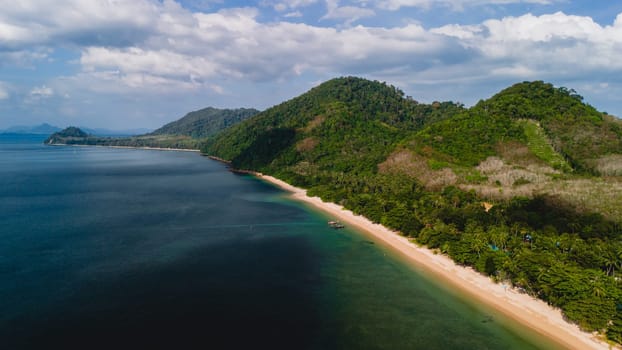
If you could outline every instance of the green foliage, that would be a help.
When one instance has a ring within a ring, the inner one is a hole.
[[[414,139],[417,151],[421,152],[422,148],[429,147],[450,156],[455,164],[471,166],[476,165],[487,157],[496,154],[495,147],[499,142],[514,140],[523,140],[524,136],[522,131],[510,118],[503,116],[495,116],[476,110],[462,113],[450,119],[431,124],[417,134]]]
[[[596,141],[597,146],[588,148],[593,157],[605,152],[618,150],[619,130],[617,122],[608,120],[582,100],[575,92],[540,82],[518,84],[467,110],[457,103],[438,103],[423,105],[404,97],[400,90],[385,84],[354,78],[341,78],[329,81],[294,99],[273,107],[209,140],[203,149],[207,153],[234,161],[234,166],[269,173],[295,185],[307,188],[309,194],[341,205],[376,222],[396,230],[431,248],[438,248],[458,263],[470,266],[498,280],[504,280],[562,309],[566,318],[587,330],[604,330],[610,339],[620,341],[622,337],[622,292],[616,276],[622,268],[622,226],[593,213],[579,213],[547,195],[530,198],[517,197],[498,203],[487,212],[475,193],[448,186],[437,192],[428,191],[412,176],[377,171],[395,149],[411,149],[432,171],[447,167],[461,170],[475,182],[487,180],[473,166],[490,156],[497,155],[498,144],[527,145],[535,156],[563,170],[569,170],[562,158],[569,159],[571,166],[581,166],[588,157],[580,148],[584,139],[609,134],[606,141]],[[523,177],[513,181],[516,186],[529,183]],[[525,119],[538,121],[543,129],[537,128],[535,122]],[[562,119],[569,125],[555,124]],[[585,134],[577,135],[581,127]]]
[[[525,136],[527,140],[527,145],[532,152],[532,153],[555,169],[561,170],[568,172],[572,170],[566,161],[551,145],[546,135],[540,126],[536,122],[529,120],[522,120],[520,123],[524,130]]]
[[[202,140],[192,138],[188,136],[178,135],[148,135],[125,137],[102,137],[89,135],[77,128],[69,128],[52,135],[44,143],[49,144],[82,145],[101,146],[128,147],[144,147],[165,148],[188,149],[199,149],[201,145]]]
[[[86,138],[89,136],[87,133],[76,127],[71,126],[64,129],[60,131],[54,133],[43,142],[46,144],[52,144],[63,143],[62,140],[76,140]]]
[[[226,159],[236,159],[238,167],[283,173],[283,167],[292,167],[300,162],[311,164],[317,177],[321,172],[340,172],[375,173],[377,165],[385,159],[398,142],[419,129],[428,122],[446,119],[463,110],[461,105],[448,102],[425,105],[404,97],[400,89],[378,82],[358,78],[348,77],[331,80],[298,97],[273,107],[209,140],[202,151]],[[274,150],[275,158],[260,164],[251,162],[251,157],[240,157],[260,139],[265,139],[274,128],[295,130],[295,136],[279,146],[283,149]],[[300,171],[292,168],[288,176],[295,176]],[[322,141],[313,145],[312,139]]]
[[[269,164],[283,152],[286,148],[292,144],[295,139],[295,130],[283,128],[275,128],[267,131],[254,140],[250,147],[245,150],[233,159],[231,165],[238,168],[248,168],[252,169],[261,168]]]
[[[212,136],[225,129],[255,115],[260,112],[254,109],[219,109],[208,107],[203,109],[191,112],[180,119],[167,124],[147,135],[183,135],[198,139]]]
[[[516,84],[502,91],[486,101],[481,101],[472,109],[482,111],[493,116],[503,116],[515,119],[528,119],[539,121],[546,134],[551,141],[554,150],[562,154],[577,170],[592,171],[588,161],[612,153],[622,153],[622,126],[620,122],[608,117],[591,106],[583,103],[583,98],[573,90],[562,87],[556,88],[551,84],[539,81]],[[540,154],[546,161],[551,160],[555,163],[560,163],[550,151],[543,150],[546,154]],[[541,138],[539,135],[531,139]]]
[[[252,109],[237,109],[233,110],[225,109],[217,109],[209,107],[204,109],[189,113],[181,119],[170,123],[146,135],[126,137],[102,137],[90,135],[75,127],[71,127],[51,135],[44,143],[49,144],[90,145],[128,147],[144,147],[190,149],[199,149],[205,141],[206,137],[213,136],[225,129],[255,115],[259,111]]]

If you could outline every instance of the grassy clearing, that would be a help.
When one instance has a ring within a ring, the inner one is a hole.
[[[459,187],[465,190],[474,190],[481,196],[492,201],[507,200],[517,196],[531,197],[542,195],[556,199],[575,208],[579,213],[599,213],[608,219],[616,221],[622,221],[622,177],[611,177],[607,178],[593,177],[585,177],[573,175],[563,174],[551,167],[538,164],[532,164],[524,166],[508,163],[497,157],[489,157],[475,168],[472,173],[479,174],[483,181],[469,181],[468,177],[461,176]]]
[[[590,178],[586,179],[576,179],[551,183],[546,192],[551,195],[571,204],[580,212],[600,213],[607,218],[618,222],[622,221],[622,183],[620,178],[612,178],[608,179],[596,178]]]
[[[518,122],[523,128],[526,137],[528,149],[539,158],[555,169],[561,170],[565,172],[570,172],[572,169],[563,157],[562,155],[555,151],[544,131],[537,122],[530,120],[522,120]]]
[[[598,173],[604,176],[622,176],[622,155],[618,154],[612,154],[600,158],[595,160],[591,162]]]

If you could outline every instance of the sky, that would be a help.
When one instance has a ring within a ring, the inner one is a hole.
[[[416,100],[424,103],[452,100],[470,106],[517,82],[539,80],[574,89],[599,110],[622,117],[622,0],[261,0],[257,1],[191,0],[0,0],[0,129],[16,125],[33,125],[45,122],[61,127],[72,125],[114,129],[156,128],[191,111],[210,106],[220,108],[252,107],[262,110],[301,94],[324,81],[341,76],[358,76],[394,85]]]

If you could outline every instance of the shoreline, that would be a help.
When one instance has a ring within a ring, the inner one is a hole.
[[[600,339],[597,335],[581,331],[578,326],[565,321],[560,310],[550,306],[543,301],[519,292],[514,288],[495,283],[487,277],[468,267],[458,265],[447,256],[435,253],[431,250],[417,245],[395,232],[379,224],[375,224],[363,216],[357,215],[337,204],[324,202],[318,197],[309,197],[304,189],[298,188],[274,177],[253,172],[246,172],[291,193],[293,199],[306,203],[328,214],[341,221],[378,239],[413,263],[441,280],[465,293],[471,298],[488,306],[561,346],[568,349],[613,349],[618,348]]]
[[[192,149],[170,148],[157,147],[143,146],[125,146],[103,145],[98,145],[76,144],[63,144],[59,143],[49,144],[46,143],[45,145],[52,146],[60,146],[83,147],[101,147],[108,148],[131,149],[151,150],[164,151],[170,151],[193,152],[200,152],[200,149]]]

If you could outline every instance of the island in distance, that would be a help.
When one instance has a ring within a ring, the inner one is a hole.
[[[176,149],[199,149],[201,144],[208,138],[233,125],[249,118],[257,114],[259,110],[242,108],[238,109],[218,109],[210,107],[191,112],[176,121],[169,123],[150,133],[135,136],[121,137],[99,136],[86,132],[80,128],[72,127],[56,132],[46,139],[45,143],[51,145],[59,144],[72,145],[93,145],[104,146],[137,147],[169,148]]]

